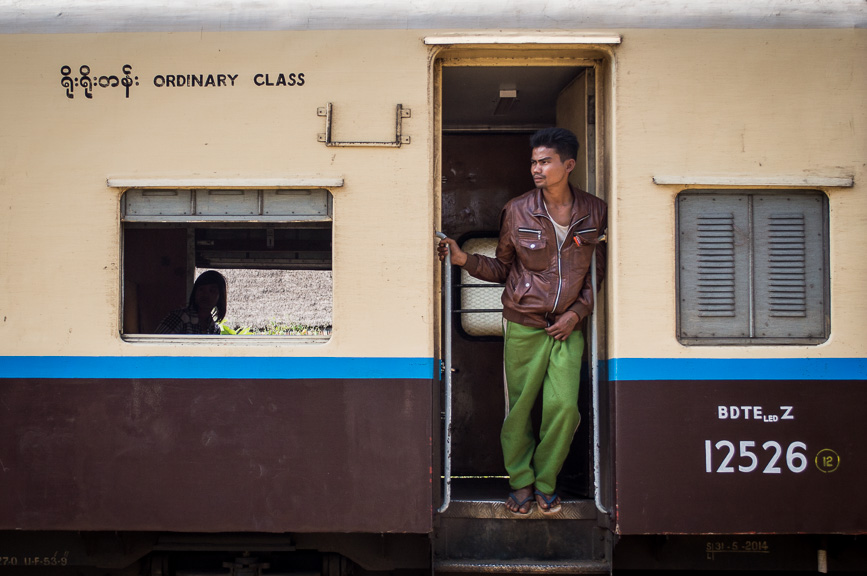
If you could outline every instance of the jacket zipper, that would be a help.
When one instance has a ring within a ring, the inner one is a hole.
[[[526,228],[519,227],[518,230],[519,233],[531,234],[536,236],[537,240],[541,240],[541,230]]]
[[[558,287],[557,292],[551,313],[554,313],[558,304],[562,289],[562,278],[561,255],[562,245],[558,246],[557,255]],[[588,214],[571,223],[566,232],[566,237],[568,238],[573,228],[581,222],[589,218],[590,214]],[[553,227],[554,222],[552,218],[547,214],[536,214],[536,216],[540,216],[549,220]],[[562,244],[566,244],[565,240]],[[556,232],[555,234],[555,240],[556,238]]]

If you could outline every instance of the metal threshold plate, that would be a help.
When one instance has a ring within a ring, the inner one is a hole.
[[[441,516],[447,518],[470,518],[520,520],[595,520],[597,516],[596,504],[591,500],[566,500],[561,503],[561,511],[551,514],[544,514],[538,506],[534,506],[528,514],[522,515],[512,513],[505,505],[503,501],[497,500],[452,500],[447,510]]]

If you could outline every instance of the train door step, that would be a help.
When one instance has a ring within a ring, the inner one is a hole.
[[[453,572],[591,574],[610,573],[611,534],[605,525],[608,519],[600,518],[593,500],[563,500],[560,513],[543,515],[537,506],[526,516],[517,516],[508,511],[502,500],[484,499],[453,499],[448,508],[438,515],[434,539],[434,566],[437,572]]]
[[[538,506],[534,505],[529,513],[525,515],[516,515],[507,509],[503,500],[452,500],[448,508],[441,516],[445,518],[472,518],[522,520],[590,520],[594,521],[598,518],[594,500],[562,500],[560,512],[549,514],[543,514]]]
[[[451,479],[451,498],[446,510],[439,516],[443,518],[475,518],[521,520],[582,520],[607,522],[607,517],[601,517],[594,500],[586,495],[587,490],[581,491],[577,489],[574,482],[563,482],[558,488],[558,493],[561,497],[561,512],[544,515],[536,504],[528,515],[515,515],[505,505],[505,500],[510,490],[508,478],[503,476],[487,476],[485,477],[456,477]]]

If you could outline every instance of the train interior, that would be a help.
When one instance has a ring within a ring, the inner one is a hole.
[[[441,161],[442,232],[455,239],[466,251],[493,255],[498,234],[500,209],[510,199],[533,188],[529,162],[529,136],[540,128],[555,125],[573,130],[579,138],[579,161],[571,179],[573,185],[593,193],[595,189],[595,69],[589,66],[442,66]],[[449,532],[449,523],[458,524],[457,516],[465,516],[462,521],[484,523],[491,519],[510,517],[502,503],[510,491],[502,461],[499,434],[505,411],[503,384],[501,302],[502,285],[484,283],[455,268],[452,274],[453,313],[451,336],[452,372],[452,416],[450,505],[441,516],[441,532]],[[573,518],[593,517],[586,533],[596,530],[593,473],[593,415],[587,365],[589,350],[584,353],[579,400],[582,421],[575,436],[570,454],[558,479],[558,492],[564,500],[564,515]],[[584,529],[561,525],[569,559],[598,557],[598,552],[574,543],[585,538],[577,533]],[[472,555],[469,551],[448,549],[440,543],[436,548],[439,556]],[[498,532],[504,523],[494,520],[483,529]],[[537,431],[541,405],[537,402],[535,423]],[[476,537],[473,546],[485,548]]]

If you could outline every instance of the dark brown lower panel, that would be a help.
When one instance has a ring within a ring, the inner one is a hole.
[[[97,379],[0,379],[0,529],[210,532],[430,532],[432,523],[431,380],[410,379],[376,380],[121,380]]]
[[[318,533],[195,533],[36,531],[0,531],[0,574],[35,574],[114,576],[137,576],[143,574],[230,574],[225,565],[239,562],[252,566],[268,565],[263,574],[322,574],[333,576],[365,573],[360,571],[382,572],[400,569],[430,574],[430,543],[428,534]],[[256,569],[236,570],[236,574],[257,574]]]
[[[646,575],[652,571],[697,570],[710,571],[714,574],[734,574],[747,576],[767,571],[777,574],[815,574],[824,571],[828,573],[864,573],[867,568],[867,537],[850,535],[710,535],[626,536],[619,539],[614,550],[614,573],[622,575],[637,574]],[[669,572],[656,572],[663,575]]]
[[[742,534],[755,533],[854,534],[867,532],[867,508],[864,504],[863,487],[867,472],[867,418],[863,415],[867,400],[866,381],[762,381],[622,381],[614,383],[616,403],[616,475],[617,529],[620,534]]]

